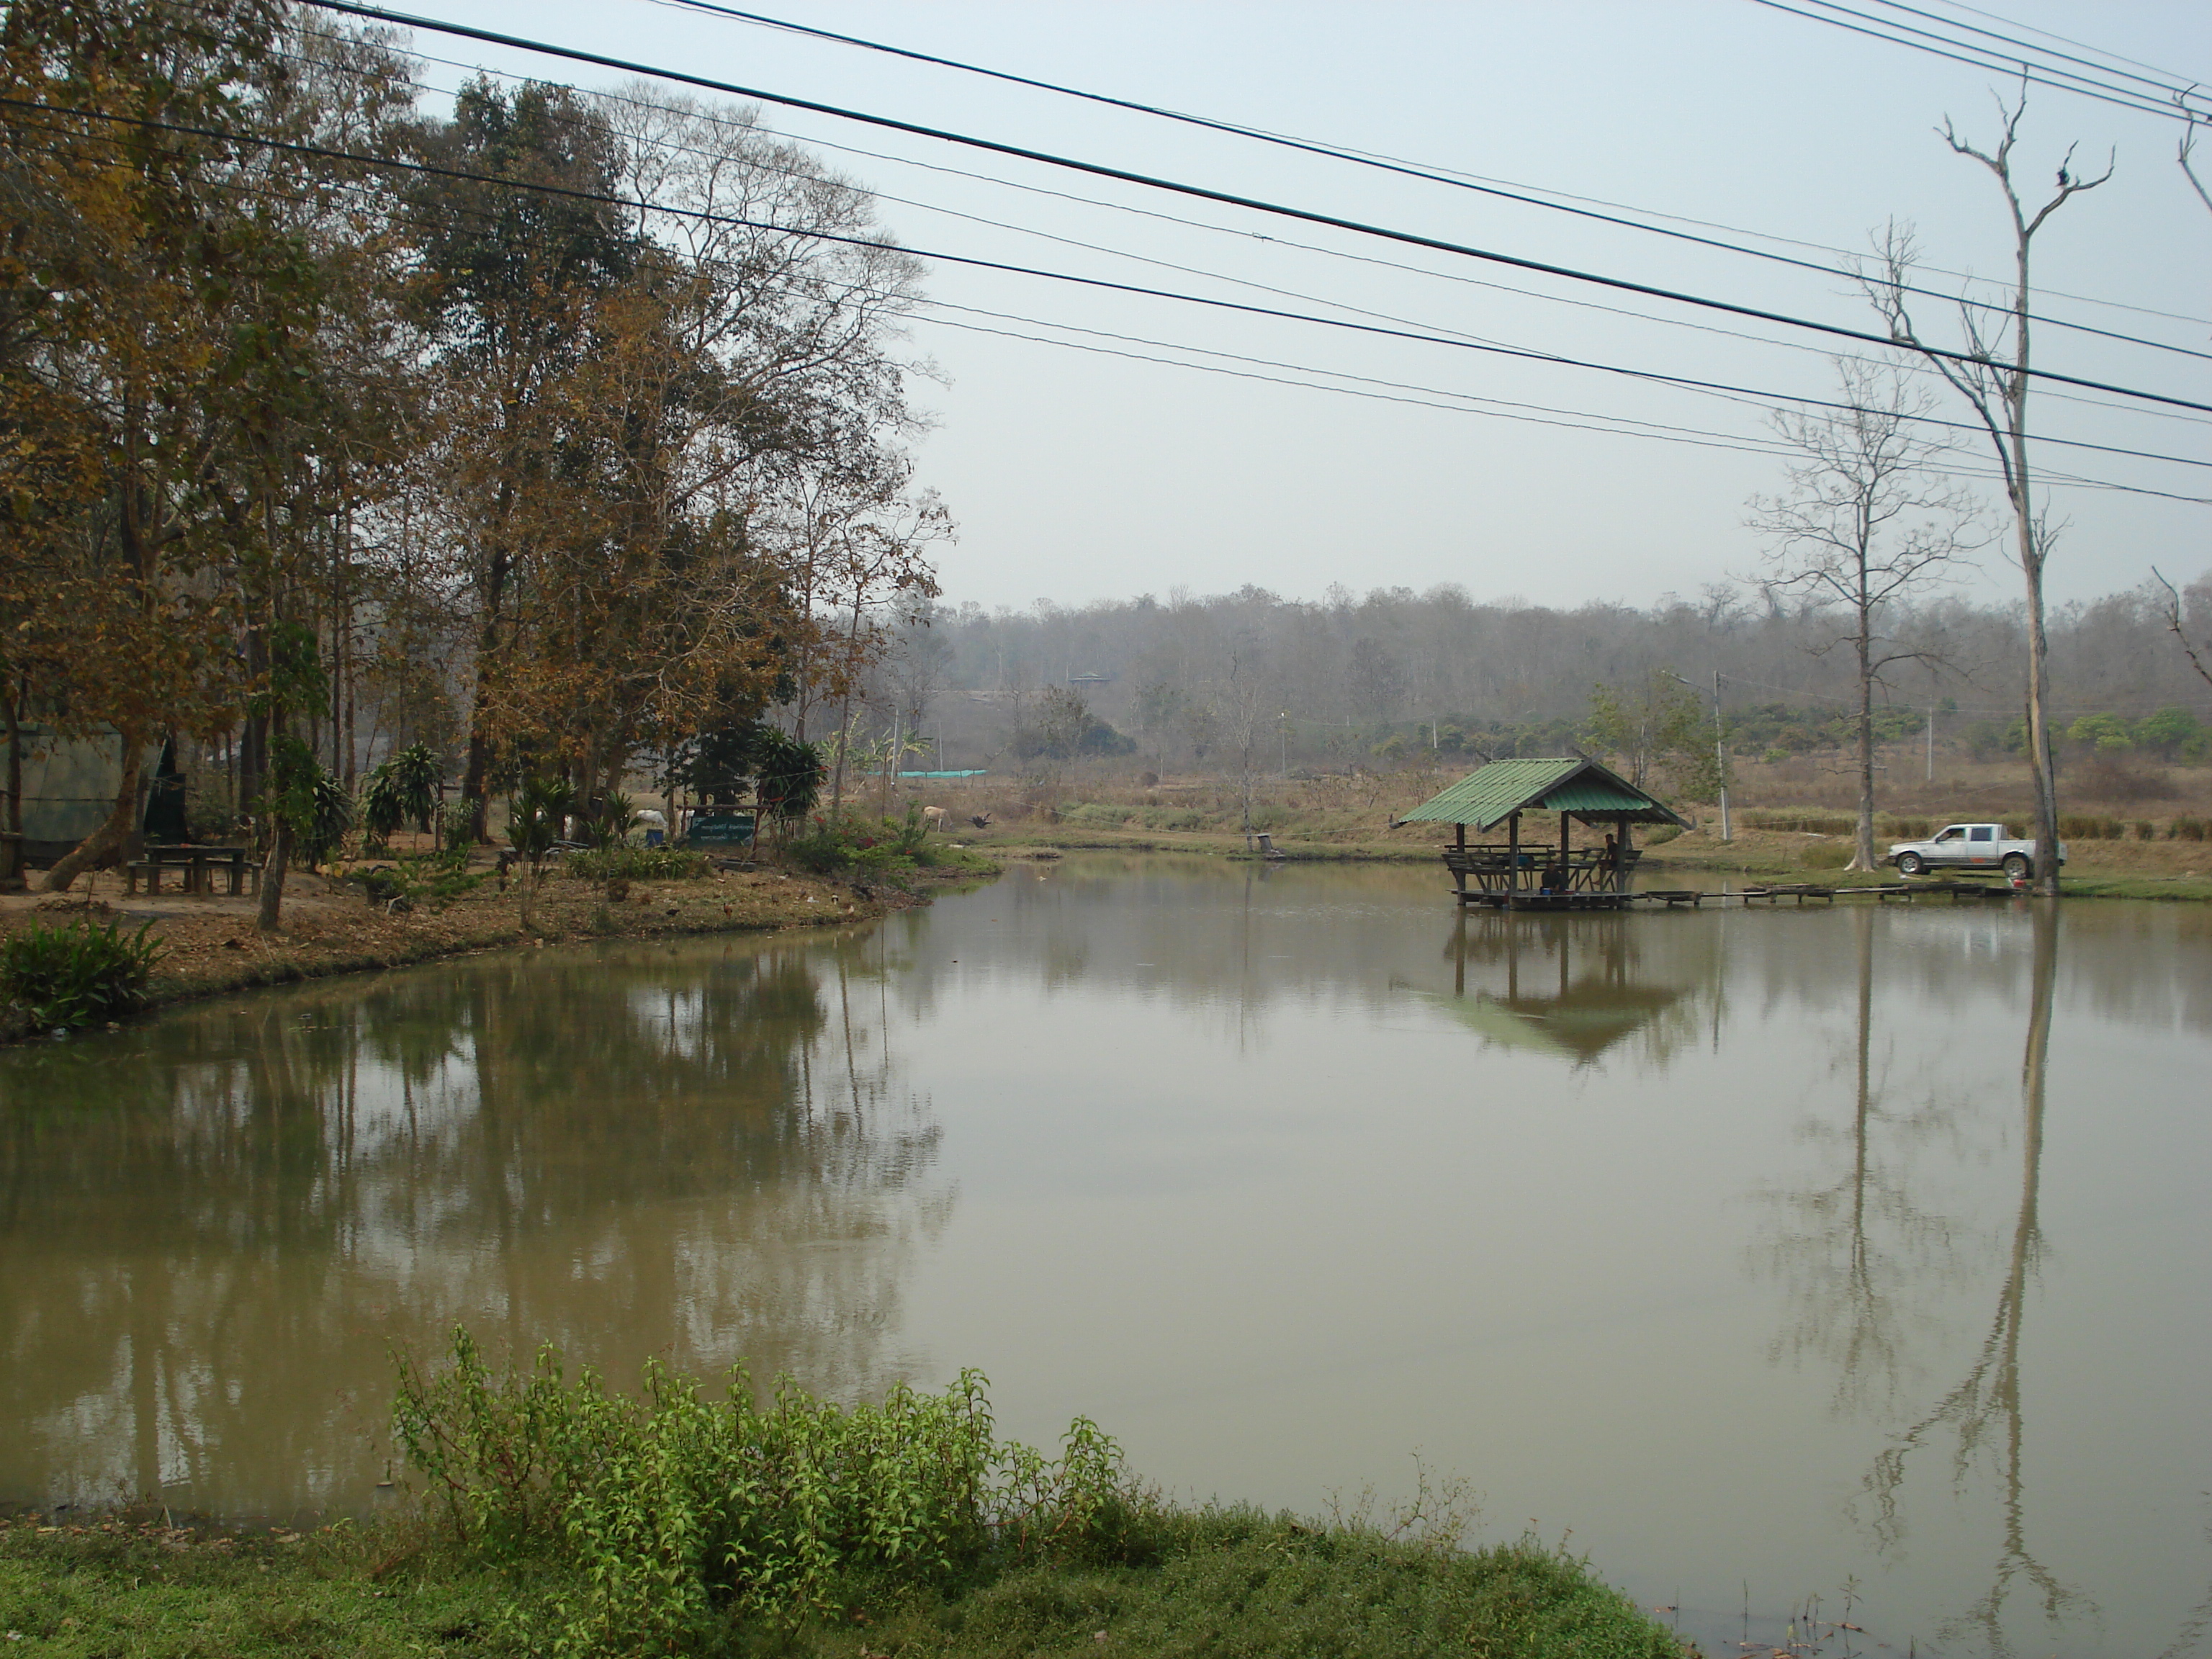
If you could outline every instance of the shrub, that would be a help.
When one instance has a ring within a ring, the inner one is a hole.
[[[2203,842],[2208,839],[2208,830],[2212,830],[2212,824],[2190,815],[2177,816],[2170,825],[2168,834],[2172,839]]]
[[[152,922],[143,923],[134,934],[123,934],[116,920],[101,928],[82,918],[63,927],[37,923],[9,935],[0,945],[0,989],[41,1029],[74,1029],[119,1018],[143,1007],[152,967],[167,947],[148,936]]]
[[[1824,835],[1850,835],[1856,832],[1856,817],[1849,815],[1755,808],[1741,815],[1750,827],[1770,830]]]
[[[2059,818],[2058,828],[2061,837],[2067,840],[2114,840],[2122,838],[2124,832],[2122,824],[2118,819],[2092,815],[2065,815]]]
[[[1085,804],[1061,808],[1061,817],[1066,823],[1101,828],[1120,828],[1138,817],[1137,809],[1105,804]]]
[[[483,878],[483,873],[467,871],[468,848],[463,842],[434,853],[396,858],[395,862],[348,872],[347,879],[360,882],[369,902],[381,904],[401,899],[410,903],[428,901],[441,907],[477,887]]]
[[[952,1587],[988,1565],[1126,1559],[1132,1528],[1149,1505],[1126,1481],[1119,1447],[1085,1419],[1074,1420],[1058,1459],[994,1437],[983,1377],[971,1370],[939,1396],[896,1385],[882,1404],[839,1407],[781,1378],[766,1407],[756,1405],[742,1368],[730,1372],[726,1399],[711,1402],[696,1381],[649,1359],[636,1397],[611,1394],[588,1367],[569,1384],[555,1349],[542,1349],[532,1370],[493,1372],[466,1329],[455,1330],[449,1367],[432,1375],[402,1359],[395,1436],[468,1546],[499,1561],[540,1560],[568,1571],[571,1593],[558,1604],[564,1650],[663,1653],[707,1645],[720,1616],[762,1614],[792,1622],[905,1590]]]
[[[710,873],[708,855],[694,851],[666,848],[645,848],[615,845],[599,849],[573,852],[566,855],[562,863],[562,872],[569,878],[605,881],[700,878]]]
[[[918,811],[910,814],[915,834],[908,834],[908,825],[893,820],[848,817],[815,820],[815,829],[788,842],[786,851],[793,863],[814,873],[829,874],[849,870],[869,875],[894,877],[933,856],[922,835]]]

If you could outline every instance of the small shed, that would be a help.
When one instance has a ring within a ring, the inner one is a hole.
[[[1624,908],[1629,902],[1629,877],[1641,854],[1633,846],[1632,825],[1669,824],[1687,828],[1686,821],[1663,803],[1592,759],[1570,757],[1504,759],[1490,763],[1406,814],[1398,823],[1431,822],[1454,825],[1455,838],[1442,850],[1459,902],[1504,908]],[[1522,843],[1521,815],[1532,811],[1559,814],[1557,845]],[[1574,847],[1571,826],[1577,821],[1606,836],[1602,846]],[[1508,831],[1504,842],[1469,842],[1468,828],[1485,836],[1504,824]]]

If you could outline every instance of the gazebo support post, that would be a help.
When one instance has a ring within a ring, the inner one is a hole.
[[[1460,857],[1453,872],[1457,899],[1463,910],[1467,887],[1467,877],[1465,860],[1466,844],[1466,824],[1462,821],[1455,825],[1455,846]]]
[[[1560,883],[1559,891],[1563,896],[1572,890],[1572,879],[1569,861],[1571,818],[1567,811],[1562,811],[1559,815],[1559,868]]]
[[[1507,876],[1507,903],[1510,908],[1519,890],[1520,876],[1520,842],[1521,814],[1517,810],[1510,815],[1509,821],[1509,855]]]
[[[1630,831],[1628,814],[1623,813],[1616,814],[1617,826],[1614,842],[1613,878],[1613,890],[1617,893],[1626,892],[1626,854]]]

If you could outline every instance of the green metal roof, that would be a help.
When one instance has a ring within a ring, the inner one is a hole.
[[[1486,831],[1520,811],[1564,811],[1588,820],[1628,817],[1632,822],[1685,823],[1671,809],[1591,760],[1571,757],[1493,761],[1403,816],[1398,822],[1436,822],[1469,825]]]

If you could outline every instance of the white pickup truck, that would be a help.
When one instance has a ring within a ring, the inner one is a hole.
[[[1928,840],[1892,843],[1885,860],[1905,876],[1914,876],[1934,869],[1959,869],[2003,873],[2010,877],[2027,878],[2033,875],[2033,842],[2006,838],[2002,823],[1954,823]],[[2057,849],[2060,865],[2066,863],[2066,851],[2063,842]]]

